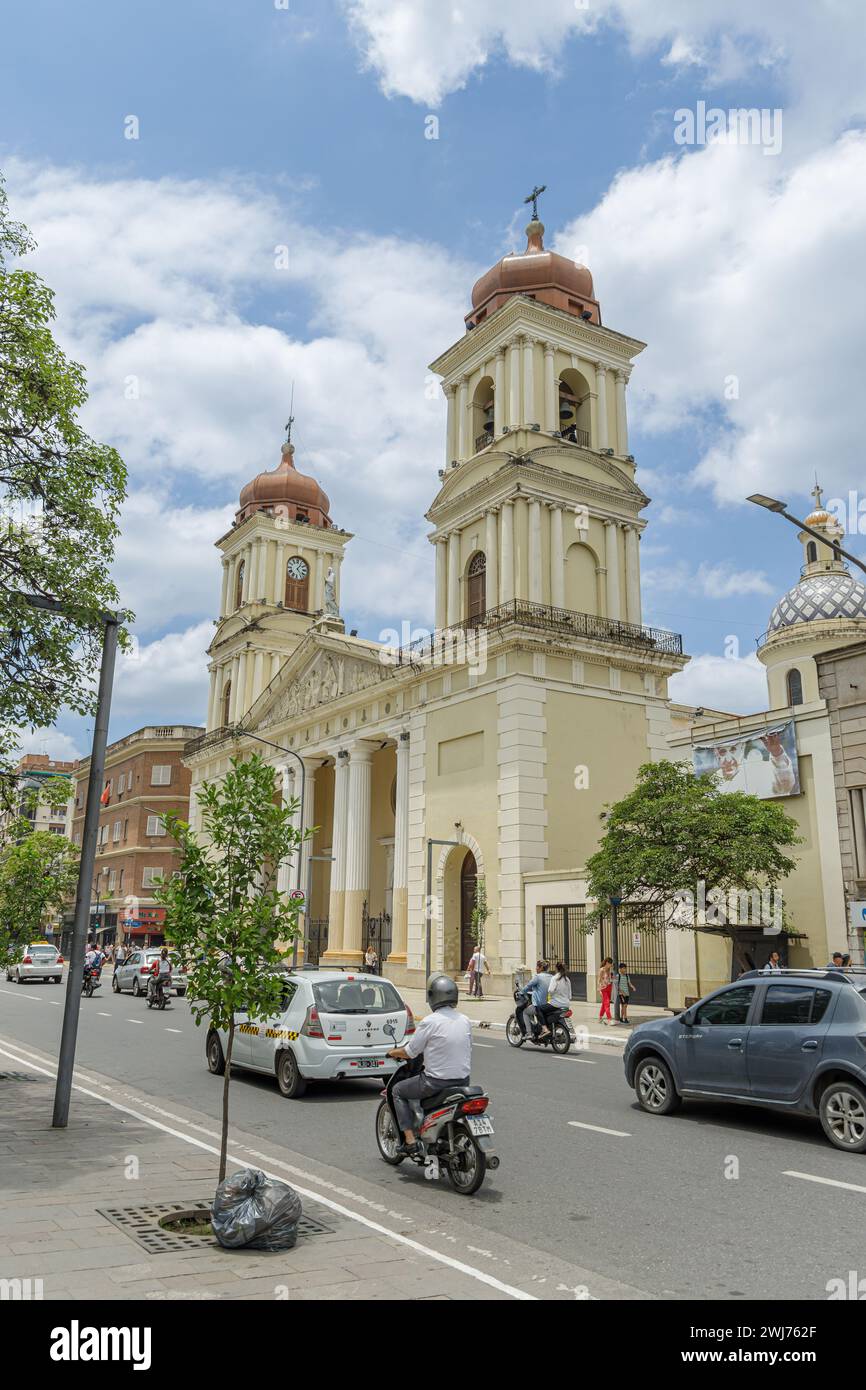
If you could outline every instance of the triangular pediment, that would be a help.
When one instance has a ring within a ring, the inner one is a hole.
[[[246,729],[262,732],[304,717],[322,706],[329,705],[380,683],[387,668],[382,664],[379,645],[333,634],[325,635],[312,631],[285,662],[274,679],[251,709],[243,722]]]

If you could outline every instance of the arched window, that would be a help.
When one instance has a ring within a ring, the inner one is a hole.
[[[474,452],[478,452],[494,441],[494,383],[491,377],[484,377],[479,383],[474,393],[472,403],[472,429],[474,444]]]
[[[467,618],[470,624],[482,621],[486,611],[486,558],[484,552],[477,552],[470,561],[467,572]]]
[[[567,369],[560,378],[558,395],[559,415],[558,428],[563,438],[574,443],[589,447],[591,442],[590,427],[590,388],[584,377],[575,369]]]
[[[235,610],[241,606],[242,601],[245,567],[245,561],[241,560],[238,565],[236,574],[235,593]]]
[[[305,613],[309,611],[309,567],[306,561],[299,555],[295,555],[288,560],[286,568],[285,607],[293,611]]]
[[[807,562],[812,563],[816,562],[818,557],[817,546],[814,541],[809,541],[807,545]]]
[[[222,697],[222,723],[225,727],[230,723],[229,714],[231,702],[231,682],[229,679],[224,686]]]
[[[803,694],[801,674],[797,668],[792,668],[788,671],[786,679],[788,700],[790,706],[802,705],[803,701]]]

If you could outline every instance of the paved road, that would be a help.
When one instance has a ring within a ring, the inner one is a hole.
[[[866,1158],[840,1154],[829,1147],[815,1124],[744,1108],[694,1105],[667,1119],[645,1115],[624,1083],[620,1050],[602,1047],[567,1057],[509,1048],[499,1033],[477,1033],[473,1078],[489,1087],[502,1166],[471,1204],[474,1223],[537,1248],[542,1271],[545,1251],[657,1296],[683,1298],[826,1298],[827,1280],[866,1272],[862,1227],[866,1206]],[[377,1156],[372,1124],[379,1086],[369,1081],[314,1088],[299,1102],[285,1101],[270,1080],[241,1072],[232,1088],[233,1121],[245,1129],[381,1188],[395,1204],[401,1196],[453,1217],[458,1199],[446,1185],[424,1183],[413,1171],[388,1169]],[[162,1014],[105,988],[82,1004],[78,1062],[106,1078],[116,1078],[176,1108],[186,1105],[217,1120],[221,1098],[221,1084],[205,1070],[202,1030],[197,1030],[184,1000]],[[64,991],[51,985],[0,983],[0,1034],[55,1053],[59,1037]]]

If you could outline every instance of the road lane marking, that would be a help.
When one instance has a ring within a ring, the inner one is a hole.
[[[104,1011],[99,1011],[99,1012],[98,1016],[107,1017],[112,1017],[112,1014],[109,1013]]]
[[[142,1024],[144,1020],[138,1019],[128,1019],[124,1020],[133,1024]]]
[[[314,1190],[302,1187],[295,1182],[295,1189],[301,1194],[360,1224],[393,1241],[466,1275],[519,1301],[538,1301],[537,1296],[508,1284],[487,1273],[389,1228]],[[151,1118],[132,1107],[125,1106],[73,1081],[72,1089],[108,1105],[180,1140],[219,1157],[220,1149]],[[26,1055],[18,1056],[0,1045],[0,1054],[9,1057],[18,1065],[25,1065],[50,1077],[56,1077],[56,1072],[38,1064]],[[244,1160],[230,1153],[226,1155],[229,1162],[244,1166]],[[300,1171],[278,1160],[267,1159],[291,1171]],[[278,1176],[265,1169],[267,1177]],[[173,1117],[178,1123],[183,1123],[180,1117]]]
[[[782,1175],[793,1177],[812,1182],[857,1192],[866,1193],[866,1186],[851,1183],[792,1170],[785,1170]]]
[[[591,1124],[573,1121],[567,1122],[570,1126],[601,1133],[616,1137],[632,1137],[631,1133]]]
[[[26,998],[33,1002],[45,1002],[35,995],[28,992],[24,993],[20,992],[23,987],[19,987],[15,990],[5,989],[0,992],[16,998]]]
[[[165,1031],[176,1034],[181,1034],[183,1030],[167,1027]]]
[[[486,1048],[492,1049],[496,1045],[485,1043],[473,1042],[473,1047]]]

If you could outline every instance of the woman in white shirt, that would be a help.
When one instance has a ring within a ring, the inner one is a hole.
[[[550,1033],[550,1018],[558,1010],[567,1010],[572,998],[570,980],[564,962],[556,962],[554,974],[551,979],[548,989],[547,1003],[540,1008],[543,1026],[538,1038],[543,1038]]]

